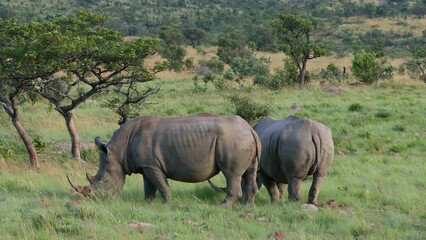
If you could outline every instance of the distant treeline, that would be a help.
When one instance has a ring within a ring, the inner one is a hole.
[[[104,14],[110,18],[109,27],[117,30],[128,36],[158,36],[161,26],[171,26],[179,30],[185,35],[187,44],[194,46],[200,44],[215,45],[220,36],[231,33],[237,33],[240,41],[255,44],[257,50],[268,51],[276,51],[270,21],[279,13],[295,13],[315,18],[322,38],[332,46],[331,50],[340,55],[357,51],[364,46],[376,51],[387,50],[401,55],[401,49],[415,39],[409,31],[401,33],[388,33],[377,30],[373,30],[362,36],[348,30],[336,31],[337,27],[345,20],[352,17],[369,18],[381,17],[394,18],[416,17],[421,18],[426,15],[426,0],[395,0],[389,1],[383,0],[371,1],[333,0],[189,0],[43,0],[39,1],[19,0],[8,0],[0,3],[0,18],[17,18],[24,22],[45,20],[60,16],[71,16],[81,10]]]

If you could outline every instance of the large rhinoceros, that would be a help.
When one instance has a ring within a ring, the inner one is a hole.
[[[100,159],[99,168],[95,177],[86,174],[92,188],[110,192],[120,191],[123,187],[125,180],[125,176],[134,173],[143,174],[145,199],[154,199],[157,189],[165,202],[169,202],[171,198],[171,193],[167,179],[185,182],[201,182],[211,178],[220,172],[224,174],[227,186],[225,199],[222,204],[228,207],[244,193],[246,204],[252,205],[257,191],[256,178],[261,149],[260,141],[256,133],[247,122],[238,116],[219,116],[205,113],[193,116],[165,118],[150,116],[139,117],[127,122],[114,132],[111,140],[106,144],[101,143],[98,138],[94,141],[100,150]],[[84,188],[75,185],[70,179],[71,184],[76,190]],[[245,182],[242,188],[240,182]]]
[[[309,192],[308,203],[313,204],[317,204],[317,199],[323,179],[333,161],[334,155],[334,147],[331,130],[324,125],[314,120],[290,116],[284,119],[276,120],[269,118],[265,118],[260,121],[253,127],[258,134],[262,144],[262,150],[258,177],[269,193],[273,202],[282,198],[283,188],[288,184],[289,201],[298,201],[300,198],[301,182],[309,177],[313,176],[313,181]]]

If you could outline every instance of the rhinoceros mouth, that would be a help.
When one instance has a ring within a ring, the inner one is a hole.
[[[91,198],[95,196],[95,193],[90,186],[80,186],[75,184],[69,176],[67,173],[67,178],[69,183],[76,192],[81,194],[86,198]]]

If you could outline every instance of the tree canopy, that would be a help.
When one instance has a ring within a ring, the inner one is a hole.
[[[305,84],[305,77],[307,61],[321,56],[325,54],[325,47],[320,43],[314,39],[314,24],[307,18],[292,14],[279,14],[276,19],[272,22],[279,45],[279,49],[290,56],[295,63],[299,70],[299,83],[302,88]]]

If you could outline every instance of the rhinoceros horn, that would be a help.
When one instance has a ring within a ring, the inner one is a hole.
[[[86,177],[89,182],[91,185],[95,183],[95,177],[90,175],[89,173],[86,173]]]
[[[75,184],[70,178],[68,174],[67,173],[67,177],[68,181],[74,190],[79,193],[83,195],[84,197],[89,198],[93,197],[94,196],[94,192],[92,190],[90,186],[80,186]]]

